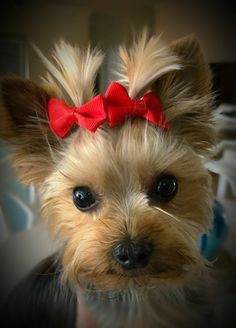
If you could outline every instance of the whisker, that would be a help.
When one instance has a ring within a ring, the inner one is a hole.
[[[159,207],[155,206],[154,208],[161,212],[165,214],[169,217],[172,218],[178,222],[181,222],[179,221],[181,220],[172,214],[164,210]]]
[[[155,206],[154,208],[161,212],[165,214],[169,217],[182,224],[185,224],[190,226],[194,228],[199,230],[199,226],[193,222],[185,219],[186,220],[182,220],[178,217],[177,216],[170,213],[164,210],[159,207]]]

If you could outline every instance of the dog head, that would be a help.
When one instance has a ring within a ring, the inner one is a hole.
[[[94,82],[103,57],[99,51],[85,51],[62,42],[56,45],[53,56],[54,63],[43,57],[48,70],[47,78],[41,86],[19,78],[3,78],[1,82],[1,100],[2,104],[1,135],[11,146],[12,161],[22,182],[28,185],[32,183],[38,186],[41,195],[42,215],[53,235],[60,241],[63,257],[63,276],[75,284],[90,284],[100,290],[122,290],[130,288],[153,287],[163,284],[181,284],[204,269],[204,261],[199,253],[198,240],[201,233],[209,229],[212,213],[212,197],[210,176],[204,166],[205,161],[209,158],[215,138],[213,119],[213,98],[211,94],[211,75],[196,39],[192,36],[181,39],[168,46],[162,43],[159,37],[149,37],[145,31],[130,47],[120,47],[119,52],[120,57],[119,84],[126,88],[130,101],[143,99],[150,91],[154,92],[161,106],[161,112],[167,125],[154,124],[147,119],[136,115],[131,115],[111,128],[107,119],[102,120],[94,134],[83,127],[77,125],[67,131],[65,138],[61,139],[49,123],[48,109],[51,99],[61,99],[68,105],[82,107],[93,98]]]

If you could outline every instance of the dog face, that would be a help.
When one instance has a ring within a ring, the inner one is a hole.
[[[112,129],[105,123],[93,134],[84,129],[79,128],[63,141],[58,139],[49,126],[46,113],[48,102],[51,96],[63,97],[62,89],[66,90],[75,105],[80,105],[91,98],[92,86],[95,73],[101,62],[101,55],[97,53],[87,53],[85,57],[92,62],[86,62],[80,51],[62,43],[57,49],[57,57],[68,71],[65,76],[54,66],[47,64],[51,74],[62,83],[62,88],[51,76],[45,85],[40,87],[31,82],[7,78],[2,81],[2,99],[4,110],[2,135],[13,145],[12,160],[24,182],[38,184],[42,202],[42,216],[52,232],[60,241],[63,254],[64,276],[76,285],[90,284],[99,290],[120,290],[143,287],[154,287],[165,284],[182,284],[204,269],[204,262],[199,253],[198,244],[199,234],[209,229],[211,218],[212,197],[210,176],[204,167],[204,162],[209,156],[211,147],[214,141],[214,131],[212,125],[212,98],[210,94],[210,74],[201,54],[196,40],[192,37],[179,41],[168,47],[163,47],[159,38],[148,38],[146,33],[128,49],[120,48],[122,84],[126,85],[131,98],[141,98],[150,88],[158,94],[170,127],[168,132],[140,118],[131,117]],[[86,85],[85,64],[90,68],[90,84]],[[78,72],[70,71],[69,63],[74,63],[76,58]],[[79,81],[76,73],[83,74]],[[66,52],[66,62],[61,58]]]

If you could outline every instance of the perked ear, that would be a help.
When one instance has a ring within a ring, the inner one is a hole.
[[[214,96],[212,92],[212,75],[209,66],[206,61],[200,46],[194,35],[190,35],[173,42],[170,47],[175,55],[178,56],[181,69],[177,71],[173,71],[161,77],[156,83],[154,88],[160,98],[164,108],[167,119],[170,124],[171,128],[187,142],[191,145],[195,151],[204,156],[208,157],[216,139],[214,123]]]
[[[178,77],[184,84],[189,86],[189,90],[190,94],[199,95],[203,96],[207,95],[211,92],[212,82],[212,75],[209,66],[206,61],[199,43],[194,34],[189,35],[184,37],[176,40],[171,43],[171,48],[179,58],[183,69],[178,72]]]
[[[52,62],[45,57],[38,48],[36,49],[43,61],[48,71],[45,79],[43,87],[32,82],[19,78],[13,78],[5,77],[0,80],[0,137],[7,141],[11,147],[12,151],[12,160],[13,164],[19,172],[19,176],[23,183],[28,184],[34,183],[35,184],[41,183],[50,173],[56,161],[57,154],[61,147],[61,142],[52,131],[50,128],[47,115],[47,106],[49,98],[53,97],[60,98],[65,101],[69,101],[73,106],[79,106],[91,99],[93,95],[94,83],[97,72],[103,60],[103,55],[98,49],[92,50],[89,48],[85,51],[75,46],[71,46],[62,40],[55,45],[52,55]]]
[[[21,78],[9,77],[5,77],[0,80],[1,99],[0,122],[0,137],[7,142],[10,146],[12,161],[18,172],[21,180],[24,184],[28,185],[32,183],[37,184],[43,181],[50,172],[53,165],[53,151],[58,145],[57,139],[49,127],[47,116],[47,103],[50,96],[45,89],[30,81],[25,80]]]
[[[212,78],[209,67],[205,60],[197,39],[192,35],[185,37],[174,42],[169,46],[163,43],[160,37],[154,36],[150,37],[146,29],[143,33],[129,48],[120,47],[120,57],[121,63],[119,72],[120,82],[126,86],[129,92],[131,98],[141,97],[146,92],[151,89],[155,91],[160,100],[167,119],[173,132],[189,144],[199,154],[207,157],[210,153],[209,151],[215,142],[215,132],[213,118],[213,112],[214,98],[211,92],[211,83]]]

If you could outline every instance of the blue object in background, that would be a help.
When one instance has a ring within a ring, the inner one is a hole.
[[[29,219],[29,215],[26,210],[27,209],[22,206],[21,202],[18,202],[16,197],[13,195],[5,193],[6,194],[1,195],[1,208],[4,214],[4,215],[7,219],[7,226],[9,230],[11,233],[15,233],[26,229],[29,224],[28,223]]]
[[[2,231],[0,233],[0,242],[7,239],[11,235],[18,232],[22,231],[31,227],[35,221],[37,217],[37,201],[35,193],[33,187],[25,187],[17,181],[16,173],[9,163],[8,159],[8,151],[6,146],[0,139],[0,226]]]
[[[213,224],[212,228],[209,232],[208,234],[203,234],[201,235],[199,244],[201,253],[206,259],[211,260],[212,260],[217,256],[218,252],[223,245],[224,241],[225,241],[228,234],[229,227],[228,226],[228,217],[222,205],[216,200],[215,200],[213,208]]]

